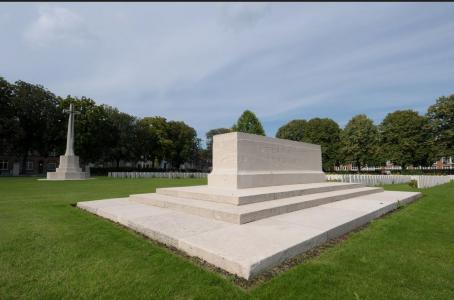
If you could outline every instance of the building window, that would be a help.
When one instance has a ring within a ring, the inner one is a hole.
[[[33,170],[33,161],[30,161],[30,160],[26,162],[26,170]]]
[[[0,170],[8,170],[8,161],[6,160],[0,160]]]
[[[47,166],[47,171],[55,171],[56,169],[56,163],[48,163]]]

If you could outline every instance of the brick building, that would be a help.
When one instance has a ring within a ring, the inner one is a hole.
[[[22,158],[16,156],[6,155],[0,155],[0,176],[36,175],[45,175],[49,171],[54,171],[58,167],[59,161],[59,157],[53,153],[47,157],[40,156],[38,153],[30,153],[26,161],[24,170],[22,170]]]

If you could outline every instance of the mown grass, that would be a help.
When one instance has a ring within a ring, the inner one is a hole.
[[[100,177],[89,181],[57,182],[38,181],[33,178],[0,178],[0,298],[66,299],[83,298],[135,299],[139,298],[156,299],[237,299],[241,298],[286,299],[454,299],[454,182],[425,190],[423,199],[374,222],[361,231],[351,234],[347,240],[322,252],[320,256],[311,259],[264,283],[260,283],[247,290],[238,287],[228,278],[208,270],[120,226],[75,208],[69,205],[79,201],[126,196],[133,193],[153,192],[156,187],[204,184],[204,179],[113,179]],[[406,185],[385,187],[394,190],[414,190]]]

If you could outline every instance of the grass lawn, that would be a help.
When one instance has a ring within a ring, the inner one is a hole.
[[[454,299],[454,182],[423,191],[424,198],[383,218],[375,221],[366,228],[350,235],[347,240],[324,251],[320,256],[313,258],[266,282],[257,284],[251,289],[245,290],[237,286],[229,279],[191,262],[152,242],[117,225],[69,205],[78,201],[126,196],[133,193],[153,192],[156,187],[204,184],[204,179],[114,179],[101,177],[94,180],[66,182],[54,182],[38,181],[33,178],[0,178],[0,299],[19,298],[47,299],[76,298],[117,298],[190,299],[211,298],[324,299]],[[385,187],[391,190],[415,190],[403,185]]]

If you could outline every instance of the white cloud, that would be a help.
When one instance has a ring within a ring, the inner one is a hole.
[[[347,120],[354,114],[362,112],[379,117],[393,106],[406,107],[430,103],[437,96],[452,92],[454,40],[452,36],[454,21],[449,17],[454,11],[454,5],[444,4],[348,4],[288,3],[284,4],[236,3],[217,4],[111,3],[58,3],[1,7],[0,24],[10,30],[0,31],[0,39],[10,41],[0,48],[0,63],[4,77],[12,81],[19,79],[41,84],[60,95],[88,96],[99,102],[116,106],[121,110],[138,116],[161,115],[170,119],[183,120],[197,129],[200,135],[211,128],[231,125],[244,109],[251,109],[261,118],[269,134],[273,134],[273,128],[294,118],[331,117],[338,121]],[[31,46],[24,48],[22,37]]]
[[[52,6],[40,7],[38,18],[29,26],[25,32],[24,37],[31,45],[44,46],[80,46],[86,44],[86,42],[93,38],[93,35],[89,33],[82,17],[67,8]]]

